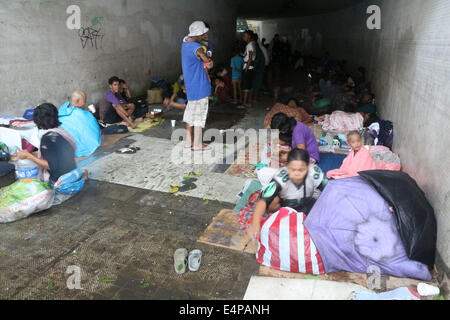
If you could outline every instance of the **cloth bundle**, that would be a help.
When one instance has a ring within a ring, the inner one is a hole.
[[[336,111],[329,115],[324,115],[325,119],[321,123],[323,130],[327,132],[337,132],[342,133],[356,130],[357,131],[363,128],[364,118],[358,113],[348,113],[341,111]]]

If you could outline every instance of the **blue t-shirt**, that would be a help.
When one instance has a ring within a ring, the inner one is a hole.
[[[90,156],[101,144],[101,132],[97,121],[93,115],[88,111],[75,107],[69,106],[70,102],[67,102],[61,106],[58,112],[58,118],[61,123],[61,127],[67,131],[71,135],[75,142],[76,146],[75,157]]]
[[[183,42],[181,51],[182,59],[182,65],[184,80],[186,88],[188,101],[192,101],[199,100],[210,96],[211,92],[211,84],[208,78],[205,70],[203,66],[203,61],[197,57],[195,53],[201,46],[201,44],[191,41],[193,42]]]
[[[239,56],[236,56],[231,59],[231,65],[230,65],[232,68],[243,69],[244,62],[243,58]],[[234,71],[236,70],[232,69],[232,80],[240,80],[242,77],[242,72]]]

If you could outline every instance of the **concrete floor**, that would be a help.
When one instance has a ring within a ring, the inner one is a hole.
[[[252,255],[195,242],[222,208],[232,209],[244,180],[218,172],[213,165],[195,166],[172,166],[162,151],[170,147],[171,121],[167,121],[162,125],[151,129],[143,134],[136,134],[117,143],[116,147],[131,143],[142,148],[136,155],[118,155],[110,152],[115,148],[100,151],[101,158],[85,167],[90,171],[91,178],[82,192],[61,205],[14,223],[0,225],[0,299],[239,299],[243,298],[251,276],[257,274],[259,266]],[[212,107],[207,126],[222,129],[260,125],[268,103],[262,103],[248,112],[226,105]],[[190,250],[198,248],[203,251],[202,265],[198,272],[187,272],[183,275],[176,275],[173,266],[173,252],[181,246]],[[186,193],[187,198],[181,198],[167,192],[170,184],[182,181],[182,176],[193,170],[204,173],[196,182],[198,189]],[[66,283],[71,274],[66,273],[68,266],[78,266],[81,271],[81,289],[68,289]],[[181,127],[181,112],[172,111],[165,115],[167,119],[178,119]],[[222,182],[213,187],[210,183],[211,179]],[[152,171],[159,179],[149,178]],[[130,171],[124,169],[126,165],[134,169]],[[205,203],[205,199],[217,200]],[[225,187],[233,192],[225,192]],[[159,163],[161,167],[152,166]]]

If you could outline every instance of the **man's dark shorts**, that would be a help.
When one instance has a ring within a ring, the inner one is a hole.
[[[253,86],[254,69],[248,70],[248,71],[243,73],[242,80],[242,90],[251,90]]]

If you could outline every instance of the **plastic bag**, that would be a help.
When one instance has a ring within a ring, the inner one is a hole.
[[[51,207],[54,199],[54,191],[48,184],[34,179],[25,179],[16,182],[4,188],[0,189],[0,223],[6,223],[11,222],[25,218],[33,214],[47,209]]]
[[[437,232],[437,225],[433,209],[425,196],[424,192],[420,189],[415,181],[407,174],[403,172],[378,170],[360,172],[359,175],[374,187],[383,198],[393,207],[396,219],[397,228],[409,259],[421,262],[426,265],[431,269],[434,265],[436,248]]]
[[[306,217],[303,213],[299,213],[291,208],[281,208],[278,212],[269,217],[264,223],[261,229],[259,243],[258,242],[257,261],[261,264],[279,270],[290,272],[297,272],[318,275],[325,273],[323,263],[320,255],[308,232],[303,224]]]

